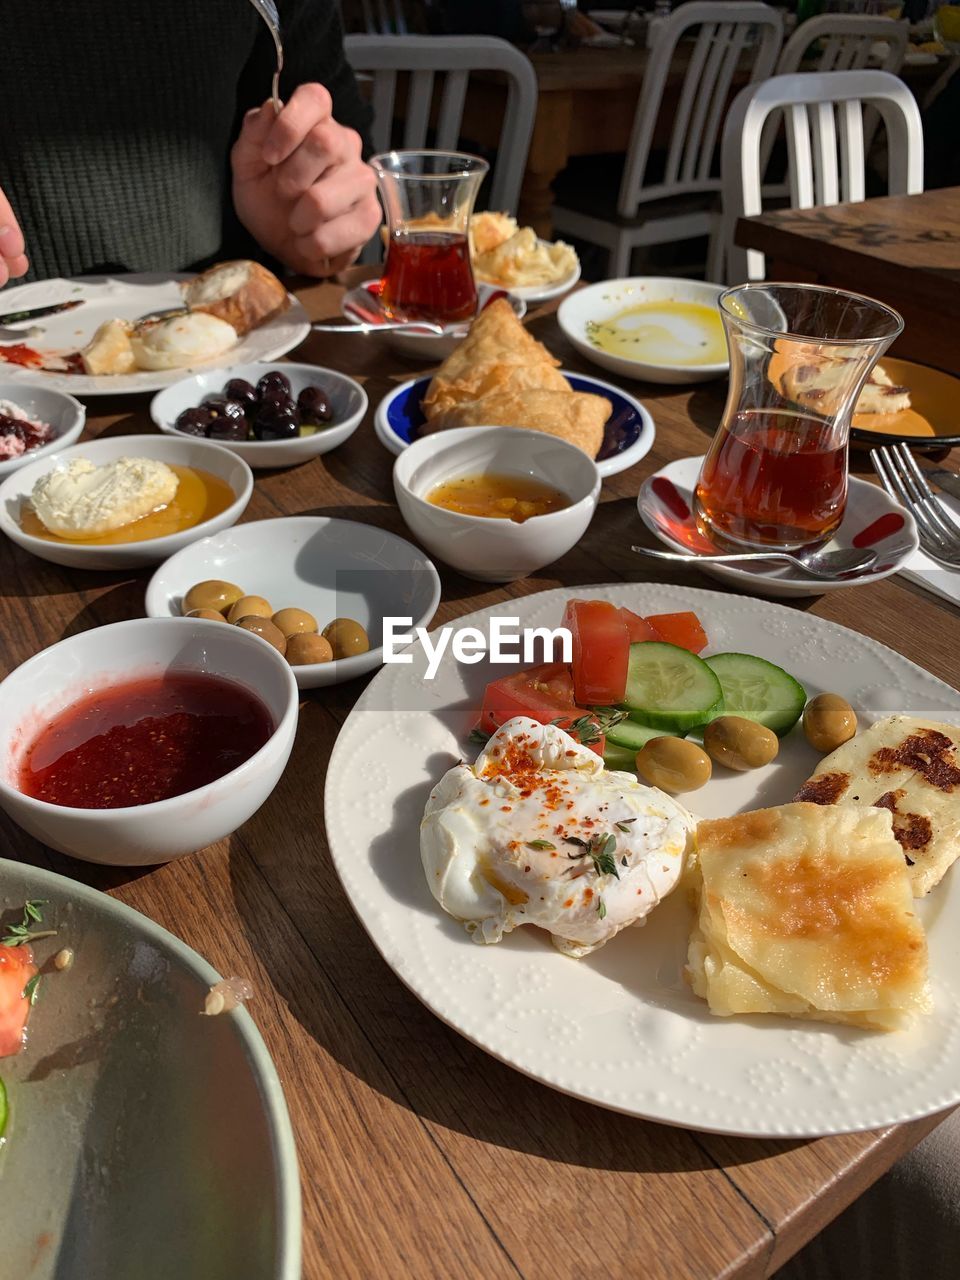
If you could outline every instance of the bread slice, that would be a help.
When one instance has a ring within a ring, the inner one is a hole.
[[[135,372],[137,365],[134,351],[131,341],[131,325],[122,319],[111,319],[100,325],[89,343],[80,352],[85,373],[89,375],[114,375]]]
[[[184,285],[183,290],[186,304],[190,310],[208,313],[230,324],[240,337],[290,306],[286,289],[278,278],[260,264],[251,260],[236,260],[216,264]]]
[[[960,853],[960,727],[934,721],[896,715],[878,721],[824,758],[794,799],[822,805],[844,804],[878,808],[891,812],[894,834],[900,845],[914,896],[923,896],[936,886]]]
[[[707,1000],[712,1013],[719,1016],[768,1013],[891,1031],[904,1025],[917,1013],[929,1011],[926,937],[915,912],[906,869],[886,811],[845,805],[827,808],[811,804],[795,803],[697,824],[698,918],[689,942],[687,976],[695,993]]]

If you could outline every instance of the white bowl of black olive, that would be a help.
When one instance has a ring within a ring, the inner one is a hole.
[[[356,430],[368,407],[367,395],[359,383],[341,373],[312,364],[286,363],[253,363],[193,374],[158,392],[151,402],[151,417],[163,433],[207,438],[236,452],[252,469],[294,466],[339,446]]]

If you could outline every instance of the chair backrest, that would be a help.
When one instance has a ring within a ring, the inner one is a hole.
[[[423,29],[420,4],[411,7],[410,0],[341,0],[341,14],[346,30],[376,34],[404,34]]]
[[[813,52],[806,70],[822,72],[857,69],[865,69],[875,45],[882,43],[887,46],[877,68],[896,74],[902,67],[909,36],[909,23],[881,16],[828,12],[814,17],[800,24],[783,47],[777,65],[777,74],[792,74],[800,69],[806,55]]]
[[[347,58],[356,72],[372,76],[373,140],[376,151],[391,150],[398,74],[408,74],[402,145],[406,149],[421,149],[425,144],[432,123],[436,132],[431,144],[442,150],[455,150],[459,144],[469,77],[473,71],[499,71],[507,80],[507,100],[499,143],[491,175],[490,208],[515,214],[537,106],[537,79],[529,58],[504,40],[492,37],[375,36],[351,35],[343,39]],[[437,76],[443,77],[437,115],[431,118]]]
[[[720,179],[716,169],[717,146],[732,87],[742,59],[750,57],[749,82],[765,79],[772,73],[782,39],[782,18],[779,12],[755,0],[694,0],[679,7],[655,24],[618,199],[618,211],[622,217],[634,218],[641,203],[673,195],[720,190]],[[670,98],[673,119],[663,178],[655,183],[647,181],[647,166],[669,79],[678,75],[682,59],[686,59],[675,109]],[[678,45],[694,28],[698,29],[692,41],[685,40],[678,57]]]
[[[920,113],[914,97],[901,80],[886,71],[854,70],[777,76],[741,91],[727,116],[722,147],[723,201],[728,250],[727,280],[760,279],[764,273],[764,255],[732,246],[732,235],[737,216],[754,216],[762,212],[762,176],[761,139],[764,123],[773,111],[783,110],[786,129],[790,204],[794,209],[865,200],[865,161],[863,109],[868,105],[877,111],[887,130],[888,194],[916,194],[923,190],[923,139]]]

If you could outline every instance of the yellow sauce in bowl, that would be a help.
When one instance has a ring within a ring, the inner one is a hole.
[[[564,509],[572,505],[568,495],[527,475],[473,474],[455,477],[436,486],[426,495],[426,500],[432,504],[460,514],[490,518],[508,519],[520,524],[532,517]]]
[[[205,470],[169,464],[178,477],[179,483],[173,500],[165,506],[127,525],[104,534],[82,538],[65,538],[49,531],[29,504],[25,505],[20,518],[20,525],[25,534],[56,543],[95,546],[116,545],[149,540],[166,536],[189,529],[223,512],[236,500],[237,495],[225,481]]]
[[[611,355],[654,365],[692,366],[722,364],[728,359],[725,336],[718,308],[702,304],[668,300],[643,303],[626,308],[604,321],[589,321],[586,327],[587,337],[592,345]]]

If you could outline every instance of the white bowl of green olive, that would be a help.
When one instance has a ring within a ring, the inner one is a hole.
[[[440,599],[440,578],[432,562],[413,544],[376,526],[341,519],[303,516],[249,522],[193,544],[161,564],[148,585],[145,604],[149,617],[187,617],[200,608],[199,616],[245,627],[285,655],[301,690],[339,683],[375,670],[383,661],[384,617],[411,618],[411,627],[429,625]]]

